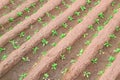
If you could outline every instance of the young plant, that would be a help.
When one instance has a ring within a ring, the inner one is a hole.
[[[57,45],[56,41],[55,43],[54,41],[51,45],[54,47]]]
[[[97,29],[97,31],[101,31],[104,27],[102,26],[98,26]]]
[[[20,17],[24,14],[22,12],[18,12],[17,15],[19,17]]]
[[[36,3],[33,3],[29,6],[32,7],[34,8],[36,5]]]
[[[47,45],[48,43],[48,41],[44,38],[43,37],[42,41],[41,41],[43,46]]]
[[[63,23],[62,26],[63,28],[67,28],[68,27],[67,23]]]
[[[90,61],[94,64],[96,64],[98,62],[98,58],[95,58]]]
[[[113,12],[114,14],[118,12],[118,9],[114,9]]]
[[[61,39],[65,37],[67,35],[64,33],[63,32],[60,36]]]
[[[8,56],[9,55],[4,54],[1,58],[1,60],[5,60]]]
[[[0,47],[0,53],[6,50],[5,48]]]
[[[22,59],[25,63],[26,62],[30,61],[29,57],[22,57]]]
[[[65,55],[61,55],[60,58],[60,59],[65,60]]]
[[[57,36],[58,34],[56,30],[52,30],[52,36]]]
[[[33,50],[33,54],[36,54],[39,49],[38,47],[34,47]]]
[[[95,19],[95,21],[98,25],[100,20],[99,19]]]
[[[49,74],[47,73],[46,72],[43,76],[43,80],[44,78],[45,80],[49,78]]]
[[[92,30],[94,30],[94,29],[93,25],[89,25],[88,28]]]
[[[84,42],[86,43],[84,44],[88,45],[92,42],[88,40]]]
[[[91,0],[87,0],[87,4],[90,4],[91,2]]]
[[[77,61],[73,59],[69,62],[72,64],[76,62]]]
[[[84,50],[82,49],[80,49],[79,54],[78,52],[77,56],[81,56],[83,54]]]
[[[91,72],[87,71],[85,71],[84,73],[83,71],[84,77],[89,78],[91,74]]]
[[[74,14],[77,16],[80,16],[80,12],[76,11]]]
[[[13,40],[8,41],[11,43],[14,49],[17,49],[21,46],[17,45],[17,42]]]
[[[113,8],[115,4],[114,0],[111,4],[111,5]]]
[[[44,56],[47,54],[46,50],[45,52],[44,50],[41,54]]]
[[[25,8],[26,13],[27,12],[30,12],[30,8]]]
[[[31,36],[29,34],[26,38],[26,40],[30,40],[31,38]]]
[[[116,31],[120,31],[120,27],[118,25],[116,28]]]
[[[14,18],[9,18],[8,20],[9,22],[13,22],[14,20]]]
[[[52,68],[50,69],[56,70],[57,68],[57,63],[53,63],[52,66]]]
[[[19,35],[20,37],[24,37],[25,36],[25,32],[21,32]]]
[[[84,10],[85,12],[86,8],[85,6],[81,6],[80,8],[83,12]]]
[[[84,36],[82,37],[86,38],[88,35],[88,33],[86,33],[82,35]]]
[[[68,70],[68,68],[66,68],[60,73],[65,74]]]
[[[40,3],[44,2],[44,0],[39,0]]]
[[[68,19],[69,21],[73,21],[73,17],[69,16]]]
[[[115,34],[110,34],[110,36],[108,36],[112,39],[115,39],[116,38]]]
[[[112,46],[108,41],[104,43],[104,46],[107,47],[111,47]]]
[[[42,22],[42,18],[38,18],[38,22],[42,23],[40,22]]]
[[[71,51],[72,47],[70,45],[68,48],[67,46],[67,51]]]
[[[81,19],[78,19],[77,22],[80,23],[84,20]]]
[[[100,76],[104,74],[104,71],[102,70],[100,70],[97,74]]]
[[[27,75],[27,73],[24,73],[20,75],[19,80],[23,80]]]
[[[108,60],[111,64],[115,59],[115,57],[114,56],[110,56],[108,59]]]
[[[98,17],[103,18],[104,18],[104,16],[103,12],[102,12],[98,14]]]
[[[113,51],[116,53],[120,53],[120,48],[117,48]]]

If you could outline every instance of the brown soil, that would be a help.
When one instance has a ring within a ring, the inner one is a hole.
[[[117,24],[118,26],[120,21],[116,14],[120,15],[120,10],[119,12],[115,14],[115,13],[120,6],[119,4],[120,0],[116,0],[111,4],[114,6],[108,5],[114,0],[107,0],[107,3],[105,0],[101,0],[101,3],[97,4],[100,0],[91,0],[90,4],[86,3],[86,0],[76,0],[76,3],[71,2],[75,0],[61,0],[62,2],[60,5],[58,0],[58,4],[54,1],[53,5],[49,3],[49,5],[47,4],[47,0],[43,0],[45,1],[41,3],[37,2],[35,7],[30,7],[30,12],[27,12],[23,11],[23,16],[19,17],[17,17],[13,14],[10,11],[8,7],[8,9],[2,8],[0,12],[2,13],[0,19],[2,19],[2,14],[7,14],[8,17],[10,12],[14,17],[16,19],[12,22],[7,22],[6,24],[7,18],[4,20],[5,22],[0,29],[0,50],[2,46],[4,48],[6,49],[1,52],[0,53],[0,80],[81,80],[98,80],[103,77],[107,80],[106,76],[110,76],[111,75],[109,70],[111,70],[114,65],[113,66],[107,67],[108,63],[108,58],[109,56],[113,56],[117,58],[117,54],[113,52],[115,49],[120,47],[119,36],[120,35],[119,31],[115,31],[116,26]],[[113,33],[113,31],[117,38],[113,39],[110,39],[109,41],[112,46],[107,48],[103,47],[104,43],[105,42],[109,39],[108,35],[112,33]],[[16,0],[14,4],[9,4],[6,6],[12,7],[10,8],[14,10],[18,8],[18,4]],[[113,75],[114,79],[119,80],[119,69],[116,71],[114,67],[114,72],[115,74]],[[41,20],[39,23],[38,18],[39,18],[35,12],[39,10],[40,6],[42,11],[41,12],[37,14],[41,15],[42,22]],[[15,49],[13,45],[9,42],[7,42],[11,40],[14,40],[16,45],[20,47]],[[86,71],[87,71],[91,72],[90,76],[87,78],[82,74]],[[111,20],[109,24],[105,25],[104,23],[113,15],[116,15]],[[97,64],[95,64],[91,63],[91,60],[95,58],[99,58]],[[45,38],[48,42],[44,47],[41,41]],[[18,2],[21,1],[20,6],[20,7],[24,8],[21,5],[25,3],[26,0],[18,0]],[[100,12],[103,12],[104,16],[104,18],[97,17]],[[57,31],[57,35],[55,36],[51,35],[53,29]],[[57,63],[57,65],[56,70],[53,70],[52,68],[53,63]],[[99,70],[107,71],[105,72],[104,72],[102,76],[98,75]],[[105,27],[101,32],[97,30],[99,26],[101,26]],[[84,5],[86,7],[86,11],[83,11],[79,8]],[[25,32],[25,35],[22,37],[20,37],[20,32]],[[33,51],[33,47],[34,48],[37,47],[38,49],[35,54]],[[66,28],[65,29],[62,25],[64,23],[68,24]],[[81,13],[78,17],[75,13],[77,11]],[[67,35],[63,38],[60,38],[63,33]],[[84,53],[83,54],[79,54],[81,49],[83,49]],[[72,15],[73,20],[69,21],[68,17],[71,17]],[[93,25],[93,29],[88,28],[89,25]],[[96,17],[99,21],[99,23],[95,23]],[[23,58],[27,58],[28,56],[28,61],[24,61]],[[81,23],[77,23],[80,18],[82,21]],[[46,6],[48,10],[44,10],[44,6]],[[46,75],[46,79],[42,79],[45,78],[45,73],[47,73]],[[24,18],[30,16],[28,17],[32,17],[26,19]],[[30,40],[26,40],[29,36]],[[112,63],[115,64],[120,65],[115,62]],[[68,47],[72,49],[68,50],[67,49]],[[26,75],[22,75],[23,73],[28,74]],[[31,18],[35,19],[33,21]],[[97,33],[99,35],[96,37]],[[86,63],[82,65],[85,61]],[[5,60],[5,56],[7,57]],[[105,79],[100,79],[103,80]]]

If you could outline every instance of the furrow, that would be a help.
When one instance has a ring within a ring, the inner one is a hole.
[[[68,19],[68,16],[70,16],[75,12],[73,11],[77,11],[78,10],[80,6],[85,4],[85,0],[84,1],[82,0],[83,1],[79,0],[78,0],[72,5],[73,6],[68,9],[62,14],[57,17],[56,18],[56,19],[52,21],[44,28],[43,28],[36,34],[28,41],[25,43],[18,49],[14,51],[9,55],[7,59],[2,62],[1,61],[0,68],[0,76],[2,76],[4,74],[10,69],[18,62],[20,61],[22,56],[23,56],[36,45],[38,44],[43,37],[47,37],[51,32],[53,28],[54,29],[58,28],[59,25],[64,22]],[[81,1],[81,2],[82,3],[78,3],[79,1]],[[74,6],[76,7],[73,7]]]
[[[49,1],[45,4],[44,5],[43,7],[39,9],[36,13],[32,15],[27,19],[25,20],[21,23],[17,25],[10,31],[4,34],[0,39],[0,47],[2,47],[10,40],[17,36],[17,34],[24,30],[28,28],[30,24],[34,23],[38,18],[44,16],[45,13],[53,9],[62,2],[60,1],[62,0],[55,1],[51,0]]]
[[[7,23],[9,18],[16,18],[17,17],[17,13],[23,11],[25,11],[23,10],[31,5],[29,4],[31,4],[38,1],[39,0],[28,0],[26,1],[22,4],[16,8],[16,9],[6,15],[1,17],[0,20],[0,24],[2,25],[6,23]]]
[[[119,53],[116,58],[116,60],[112,63],[111,67],[108,68],[105,72],[100,78],[99,80],[115,80],[120,72],[120,68],[119,70],[120,66],[120,61],[119,63],[120,59],[120,53]]]
[[[46,71],[55,60],[56,62],[56,60],[66,48],[74,43],[75,40],[76,42],[76,39],[80,37],[85,31],[86,33],[86,31],[88,27],[88,25],[91,25],[97,17],[99,13],[105,11],[109,5],[112,1],[113,0],[109,0],[107,4],[106,2],[102,0],[100,4],[97,6],[90,12],[89,13],[83,20],[83,21],[70,31],[65,38],[62,39],[57,45],[57,46],[53,48],[49,51],[48,51],[46,56],[42,58],[38,64],[32,69],[28,75],[24,80],[29,80],[27,79],[32,80],[38,79],[40,75]],[[75,34],[77,35],[74,35]]]
[[[120,19],[119,20],[120,11],[116,14],[115,14],[113,19],[107,24],[103,30],[99,32],[98,36],[94,39],[93,39],[91,43],[86,49],[82,56],[78,58],[78,61],[74,64],[73,64],[69,70],[66,75],[65,75],[63,80],[72,80],[76,78],[86,67],[88,65],[91,63],[91,59],[95,56],[97,51],[102,48],[104,43],[109,40],[109,35],[113,33],[118,25],[119,25]]]

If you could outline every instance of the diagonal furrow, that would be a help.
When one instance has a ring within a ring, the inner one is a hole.
[[[23,10],[31,5],[29,4],[31,4],[38,1],[39,0],[28,0],[26,1],[21,5],[11,12],[6,15],[1,17],[0,19],[0,23],[1,25],[7,23],[8,22],[8,18],[12,18],[10,17],[15,18],[17,17],[17,13],[23,11],[25,11]]]
[[[91,60],[96,54],[99,49],[102,48],[104,43],[109,40],[109,35],[113,33],[116,28],[116,26],[118,26],[120,21],[119,17],[120,13],[120,10],[115,16],[114,14],[114,18],[107,24],[103,30],[99,32],[98,36],[94,39],[93,38],[92,42],[86,49],[82,56],[78,58],[78,61],[74,64],[73,64],[66,75],[65,75],[63,80],[72,80],[76,78],[85,68],[87,65],[91,63]]]
[[[77,0],[73,5],[72,4],[70,8],[69,8],[62,14],[57,17],[56,18],[56,19],[52,21],[47,25],[49,26],[47,26],[44,28],[43,28],[36,34],[28,41],[22,45],[21,46],[20,48],[14,51],[9,55],[7,59],[2,62],[1,61],[0,68],[0,77],[4,74],[16,64],[20,61],[22,56],[23,56],[36,45],[38,44],[43,37],[47,37],[51,32],[53,28],[54,29],[58,28],[59,25],[66,21],[67,21],[68,17],[69,16],[73,15],[74,11],[77,11],[81,5],[85,5],[86,0],[85,2],[85,0],[80,1],[82,0]],[[81,1],[81,3],[78,2]]]
[[[68,33],[66,37],[59,42],[56,47],[53,48],[49,51],[48,51],[46,56],[42,58],[40,62],[39,61],[38,65],[33,68],[28,75],[24,80],[34,80],[38,79],[40,75],[46,71],[55,60],[56,62],[56,60],[67,47],[73,44],[76,40],[78,38],[81,36],[82,36],[83,33],[86,32],[86,31],[88,27],[88,25],[91,25],[98,16],[99,13],[105,11],[109,5],[113,0],[111,0],[107,1],[107,3],[103,0],[102,0],[100,4],[94,8],[93,9],[92,11],[88,13],[88,14],[81,23],[76,26]],[[69,80],[68,78],[67,80]]]
[[[105,72],[100,78],[99,80],[115,80],[120,72],[120,68],[119,70],[120,66],[120,61],[119,63],[120,59],[120,53],[119,53],[116,58],[116,60],[112,63],[111,67],[108,68]]]
[[[1,0],[0,3],[0,9],[4,6],[8,4],[9,4],[10,0]]]
[[[15,28],[12,28],[14,29],[4,34],[0,39],[0,47],[4,46],[8,41],[12,39],[16,36],[17,36],[17,34],[24,30],[28,28],[30,24],[34,23],[38,18],[44,16],[45,13],[53,9],[58,5],[60,4],[62,0],[59,0],[55,1],[51,0],[49,1],[41,8],[34,14],[29,17],[29,18],[25,20],[21,23],[15,26]]]

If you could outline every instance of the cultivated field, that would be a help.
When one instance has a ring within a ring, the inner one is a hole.
[[[120,0],[1,0],[0,5],[0,80],[120,80],[120,26]]]

